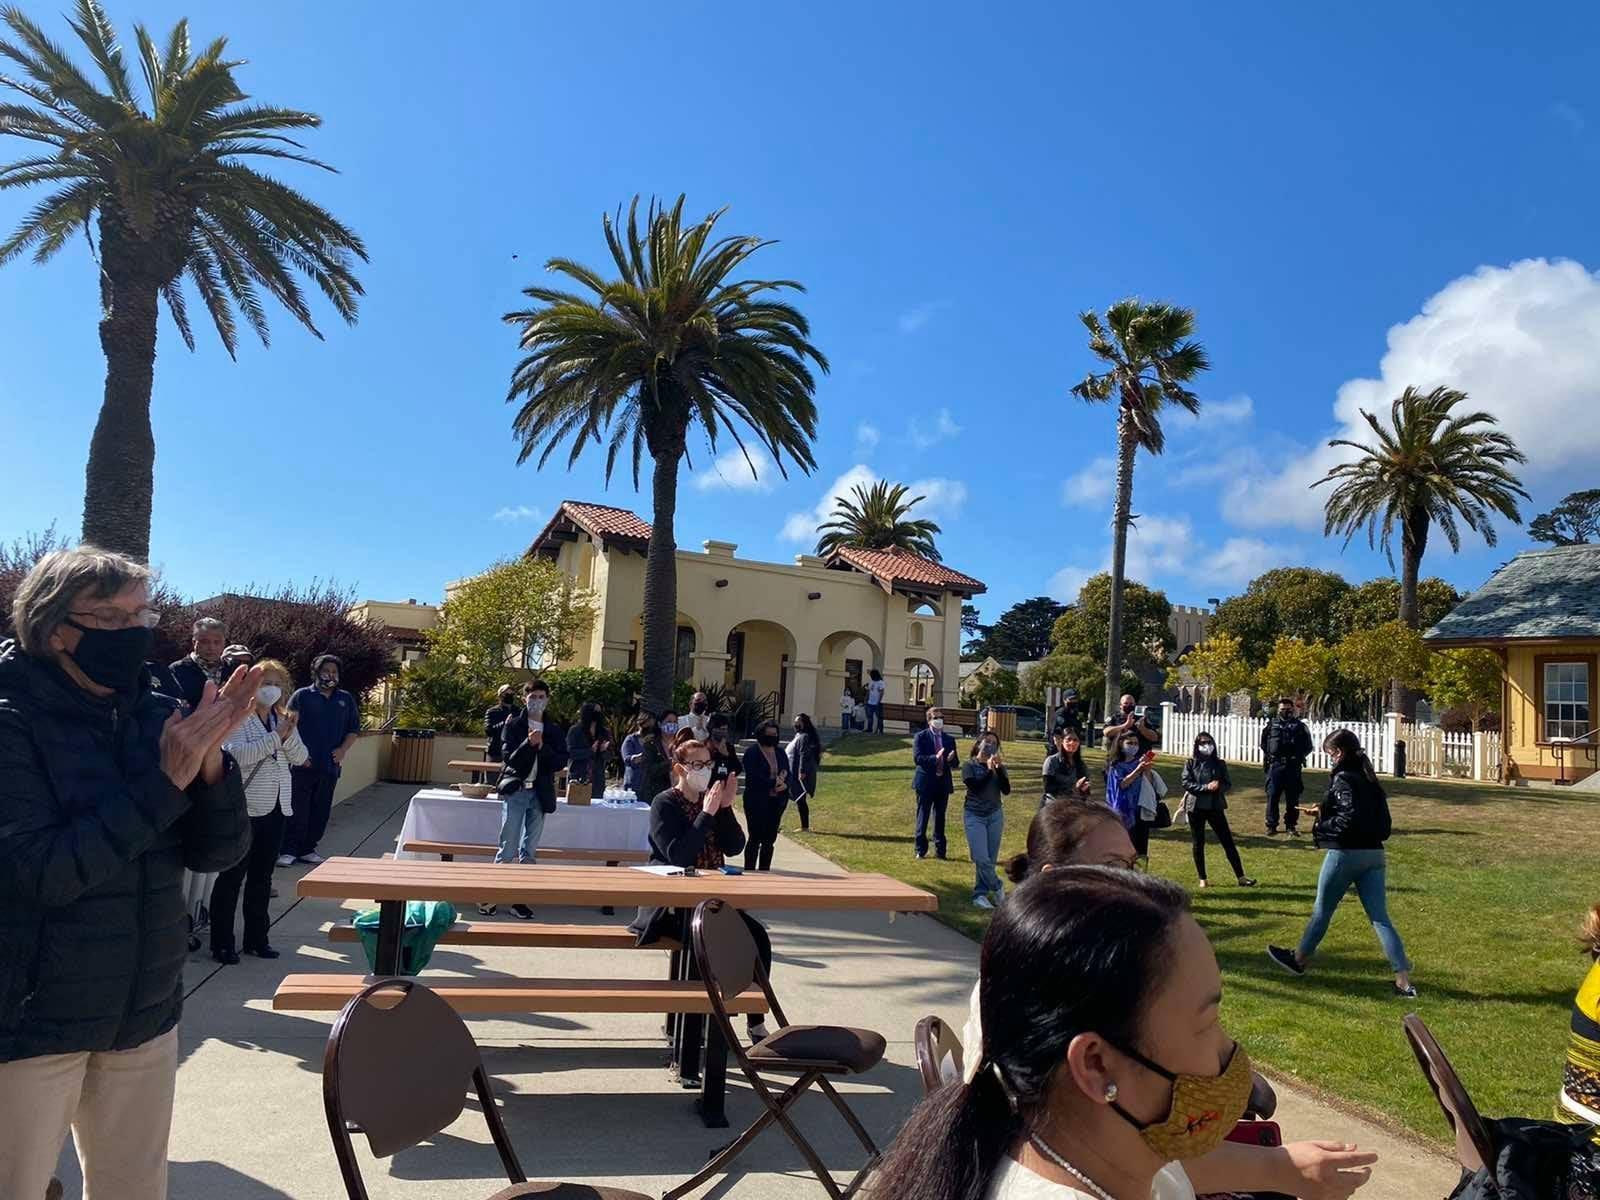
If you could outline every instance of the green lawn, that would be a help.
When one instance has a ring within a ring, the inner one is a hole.
[[[1263,955],[1268,941],[1294,945],[1309,913],[1321,856],[1309,842],[1263,837],[1262,770],[1236,764],[1229,816],[1255,889],[1238,889],[1213,838],[1208,845],[1209,891],[1193,890],[1195,911],[1216,949],[1227,989],[1224,1018],[1257,1061],[1435,1141],[1445,1141],[1444,1121],[1405,1044],[1399,1018],[1412,1008],[1424,1015],[1486,1115],[1549,1115],[1559,1082],[1571,1001],[1587,965],[1574,936],[1582,914],[1600,895],[1600,799],[1590,794],[1388,779],[1395,832],[1390,844],[1390,912],[1414,962],[1418,1001],[1394,999],[1386,964],[1353,892],[1340,909],[1308,975],[1298,979],[1280,972]],[[972,876],[956,795],[949,810],[949,861],[913,858],[910,741],[899,737],[851,736],[825,756],[811,832],[800,834],[790,813],[787,832],[844,867],[888,873],[940,896],[938,919],[980,940],[990,915],[969,905]],[[1021,852],[1035,803],[1042,744],[1019,742],[1007,747],[1017,792],[1008,802],[1005,855]],[[1195,880],[1186,827],[1179,826],[1152,837],[1151,869],[1193,888]],[[1321,797],[1327,776],[1307,772],[1308,796]],[[1180,764],[1171,761],[1165,774],[1175,789]]]

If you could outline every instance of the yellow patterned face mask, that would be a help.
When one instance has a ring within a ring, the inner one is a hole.
[[[1111,1107],[1138,1130],[1145,1143],[1165,1161],[1192,1159],[1209,1153],[1221,1144],[1246,1111],[1253,1082],[1252,1064],[1247,1053],[1236,1042],[1228,1064],[1219,1075],[1209,1076],[1172,1073],[1132,1049],[1118,1046],[1119,1051],[1173,1083],[1170,1107],[1165,1119],[1150,1123],[1140,1122],[1112,1099]]]

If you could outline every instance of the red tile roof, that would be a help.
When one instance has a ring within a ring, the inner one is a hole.
[[[647,544],[651,534],[651,525],[629,510],[615,507],[568,500],[561,503],[555,514],[533,541],[529,548],[530,554],[552,547],[552,536],[563,523],[570,522],[597,540],[640,546]]]
[[[846,547],[837,550],[830,557],[830,563],[841,562],[892,586],[897,583],[977,594],[987,590],[981,581],[925,557],[903,549],[871,550]]]

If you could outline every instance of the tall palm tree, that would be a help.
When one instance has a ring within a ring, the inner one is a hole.
[[[714,456],[721,436],[731,437],[755,471],[739,427],[743,426],[786,476],[785,455],[807,474],[815,467],[811,446],[816,430],[815,383],[808,361],[827,371],[827,359],[809,342],[809,322],[782,294],[805,290],[793,280],[729,279],[756,251],[771,243],[753,236],[711,237],[724,208],[685,228],[682,194],[670,209],[652,200],[640,231],[637,195],[630,206],[625,231],[608,216],[602,226],[618,278],[610,278],[567,258],[550,259],[546,268],[579,284],[582,294],[542,286],[524,289],[539,307],[505,314],[505,321],[521,328],[520,345],[526,354],[513,370],[508,400],[523,400],[512,426],[522,445],[519,463],[543,445],[539,466],[570,436],[569,470],[589,443],[607,443],[605,473],[608,483],[619,454],[628,447],[636,490],[644,453],[652,459],[652,533],[648,545],[643,604],[644,704],[656,710],[670,701],[677,615],[674,523],[679,462],[687,457],[690,428],[700,427]]]
[[[1200,410],[1200,399],[1186,386],[1211,364],[1203,347],[1193,339],[1194,313],[1189,309],[1126,298],[1110,306],[1102,318],[1092,310],[1079,315],[1089,334],[1089,349],[1106,364],[1106,371],[1089,374],[1070,391],[1085,402],[1117,401],[1117,442],[1109,630],[1105,671],[1105,712],[1115,711],[1122,671],[1123,605],[1127,531],[1134,518],[1131,508],[1135,456],[1140,447],[1157,456],[1165,450],[1160,415],[1169,403],[1195,414]]]
[[[879,481],[868,487],[859,484],[852,487],[852,497],[837,497],[831,519],[822,525],[816,551],[819,556],[825,556],[843,547],[874,549],[905,549],[936,561],[941,559],[933,538],[942,531],[938,524],[929,519],[907,519],[911,509],[927,497],[919,496],[906,500],[909,489],[904,485]]]
[[[1346,546],[1359,528],[1366,527],[1370,545],[1380,545],[1393,567],[1393,535],[1398,524],[1401,544],[1400,620],[1413,629],[1418,626],[1418,579],[1432,524],[1440,526],[1455,553],[1460,551],[1460,521],[1494,547],[1498,540],[1490,518],[1496,512],[1513,522],[1521,523],[1517,498],[1529,499],[1510,466],[1527,461],[1511,437],[1495,428],[1497,420],[1485,411],[1457,414],[1455,408],[1469,399],[1464,392],[1439,386],[1425,394],[1409,386],[1392,403],[1388,428],[1370,412],[1360,411],[1378,442],[1373,446],[1347,439],[1333,439],[1329,446],[1354,448],[1358,456],[1329,470],[1313,487],[1336,482],[1325,503],[1325,535],[1342,531]],[[1414,695],[1392,684],[1392,705],[1409,715],[1414,714]]]
[[[98,0],[77,0],[71,26],[105,81],[98,88],[51,38],[13,6],[0,11],[12,38],[0,40],[0,56],[20,66],[22,78],[0,73],[0,84],[32,102],[0,104],[0,131],[42,146],[38,154],[0,167],[0,190],[42,184],[55,186],[0,246],[0,265],[30,250],[35,263],[48,262],[81,228],[97,261],[102,311],[99,334],[107,365],[105,392],[87,463],[83,538],[142,558],[148,557],[155,449],[150,419],[158,303],[163,299],[186,345],[195,348],[182,283],[188,277],[231,356],[236,353],[237,311],[266,345],[269,330],[261,294],[271,295],[311,332],[321,337],[295,275],[312,279],[344,320],[354,323],[361,289],[352,267],[367,255],[361,241],[323,208],[247,161],[281,158],[333,170],[303,153],[287,131],[316,128],[320,117],[287,109],[246,104],[221,37],[193,55],[186,20],[175,25],[159,50],[143,27],[135,26],[136,56],[148,95],[148,112],[135,94],[124,53]]]

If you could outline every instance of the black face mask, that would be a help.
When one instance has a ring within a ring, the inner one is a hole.
[[[153,646],[154,631],[140,625],[117,630],[90,629],[69,619],[65,622],[80,631],[81,637],[71,657],[82,672],[93,682],[121,693],[130,694],[136,691],[143,674],[143,665],[149,658]]]
[[[777,745],[779,739],[777,733],[763,733],[758,738],[758,743],[765,747],[773,747]]]
[[[706,712],[707,706],[706,702],[701,701],[692,703],[692,712],[697,715],[702,715]]]
[[[1135,710],[1134,706],[1126,706],[1121,709],[1122,713],[1125,717],[1132,716]]]

